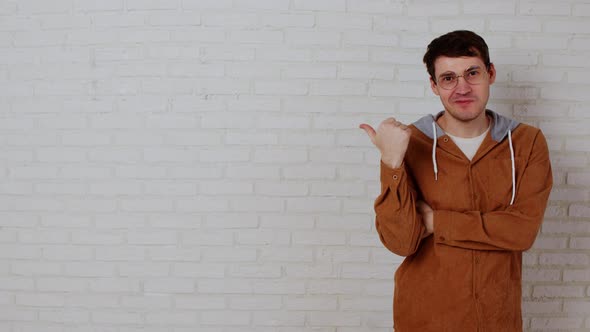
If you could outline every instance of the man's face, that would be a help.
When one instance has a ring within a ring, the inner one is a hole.
[[[436,59],[434,64],[436,79],[439,80],[450,75],[460,76],[469,74],[469,70],[477,68],[482,72],[483,80],[478,84],[470,84],[462,77],[458,78],[457,85],[453,88],[448,90],[443,88],[431,79],[431,89],[441,99],[447,114],[453,118],[462,122],[467,122],[476,119],[484,114],[489,97],[489,86],[495,82],[495,70],[492,63],[488,71],[482,59],[478,57],[451,57],[441,56]]]

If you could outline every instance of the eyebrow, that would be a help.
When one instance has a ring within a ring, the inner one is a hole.
[[[478,65],[474,65],[464,70],[464,73],[477,69],[478,69],[482,68]],[[456,75],[456,73],[452,71],[448,71],[439,75],[438,77],[442,77],[452,75]]]

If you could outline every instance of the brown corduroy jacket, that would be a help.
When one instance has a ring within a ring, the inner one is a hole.
[[[552,184],[552,174],[546,141],[540,130],[504,117],[488,110],[487,114],[492,118],[490,130],[471,162],[434,121],[442,112],[435,117],[426,116],[410,126],[412,133],[403,166],[394,170],[381,162],[381,193],[375,201],[376,227],[383,245],[394,253],[406,257],[395,273],[394,310],[395,332],[522,332],[521,301],[521,284],[522,252],[532,246],[541,224]],[[434,234],[423,238],[424,226],[415,205],[421,199],[434,209]],[[437,145],[433,154],[434,138]],[[439,169],[436,177],[434,164]]]

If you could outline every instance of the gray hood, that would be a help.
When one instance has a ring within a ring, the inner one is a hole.
[[[501,115],[491,110],[486,110],[486,114],[490,115],[493,119],[492,126],[490,129],[492,139],[498,142],[502,141],[507,135],[509,131],[513,131],[520,123],[519,122]],[[434,138],[433,127],[433,121],[436,127],[437,139],[446,134],[435,121],[437,119],[444,114],[445,111],[441,111],[435,115],[427,115],[414,122],[414,126],[427,136],[432,139]]]

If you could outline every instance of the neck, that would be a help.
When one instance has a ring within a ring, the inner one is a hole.
[[[469,138],[476,137],[482,134],[486,131],[490,124],[491,118],[490,120],[485,111],[476,118],[468,121],[464,121],[456,119],[449,115],[448,116],[446,112],[436,120],[437,124],[446,132],[454,136],[464,138]]]

